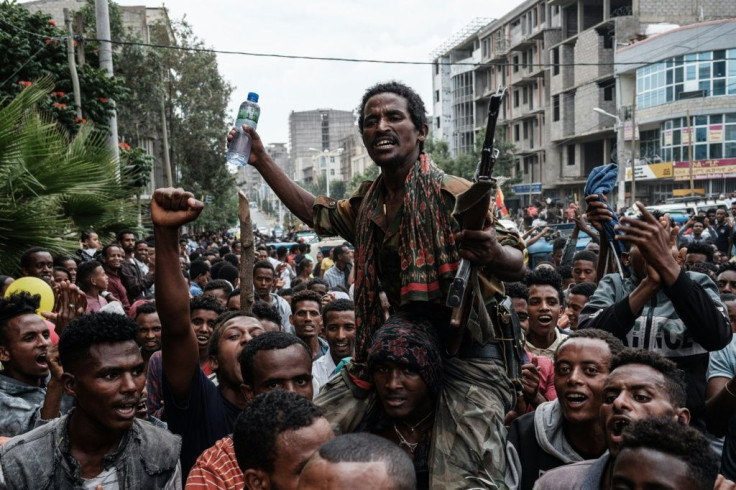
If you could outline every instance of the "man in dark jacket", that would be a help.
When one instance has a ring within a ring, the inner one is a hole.
[[[148,488],[181,489],[181,471],[179,463],[180,438],[135,417],[145,380],[143,359],[136,343],[137,325],[125,316],[109,313],[94,313],[74,319],[64,330],[59,341],[59,356],[64,369],[62,380],[65,391],[76,398],[76,407],[71,413],[13,439],[0,448],[0,488],[51,488],[64,490],[82,488],[115,488],[129,490]]]
[[[623,218],[618,229],[624,232],[616,238],[631,245],[629,252],[623,256],[624,263],[632,268],[632,276],[624,279],[617,274],[603,276],[595,293],[582,311],[579,322],[580,328],[598,328],[611,332],[629,347],[656,351],[673,361],[687,374],[687,407],[692,415],[692,425],[704,428],[701,417],[703,413],[709,352],[722,349],[731,341],[732,333],[726,309],[720,301],[716,285],[706,275],[682,270],[672,254],[671,235],[641,203],[637,204],[642,213],[641,219]],[[598,229],[611,215],[603,203],[589,198],[588,218]]]

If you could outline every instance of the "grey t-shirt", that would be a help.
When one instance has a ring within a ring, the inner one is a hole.
[[[731,378],[736,374],[736,335],[732,340],[724,349],[710,353],[710,358],[707,376],[708,380],[718,377]],[[721,460],[721,473],[729,480],[736,480],[736,413],[729,420]]]

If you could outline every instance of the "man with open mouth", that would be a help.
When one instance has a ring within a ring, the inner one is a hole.
[[[596,490],[600,488],[611,488],[611,474],[615,460],[619,452],[624,432],[637,421],[648,417],[667,418],[687,425],[690,420],[690,412],[685,408],[686,392],[685,378],[675,364],[657,353],[631,349],[625,349],[611,360],[611,370],[603,388],[603,401],[600,411],[600,418],[605,431],[605,439],[608,451],[597,459],[592,459],[554,469],[545,474],[536,484],[535,489],[546,490]]]
[[[41,297],[22,292],[6,298],[0,298],[0,361],[5,369],[0,371],[0,437],[11,437],[25,433],[48,420],[57,417],[60,411],[65,413],[71,408],[72,400],[62,396],[61,371],[55,354],[50,356],[51,343],[49,326],[36,313]],[[49,365],[55,361],[53,375]]]
[[[539,268],[532,271],[525,279],[529,292],[528,301],[529,327],[526,334],[526,350],[535,355],[553,358],[558,347],[567,335],[561,332],[557,326],[559,317],[564,308],[562,288],[562,278],[557,272],[546,268]]]
[[[603,387],[608,375],[611,358],[623,349],[623,344],[610,333],[595,329],[575,330],[562,341],[555,354],[555,388],[558,396],[556,400],[539,405],[535,411],[521,416],[513,421],[509,431],[508,450],[515,467],[521,469],[520,475],[509,475],[520,490],[531,490],[536,480],[547,471],[560,466],[585,460],[600,457],[606,449],[603,425],[598,417],[603,399]]]
[[[64,369],[62,381],[65,392],[76,399],[76,406],[70,413],[9,441],[0,448],[0,488],[112,488],[127,489],[150,488],[181,489],[181,472],[179,461],[181,442],[179,437],[136,418],[137,410],[145,380],[143,359],[136,343],[137,324],[125,316],[111,313],[94,313],[73,319],[60,335],[59,356]]]

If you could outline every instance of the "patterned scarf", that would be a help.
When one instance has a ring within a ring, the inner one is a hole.
[[[373,371],[377,363],[384,361],[391,361],[399,365],[406,366],[418,373],[435,397],[440,393],[442,374],[442,360],[436,334],[430,322],[421,318],[405,319],[398,315],[394,315],[376,333],[372,344],[368,352],[368,368]]]
[[[422,153],[418,161],[406,177],[404,201],[401,209],[399,232],[400,246],[398,252],[400,260],[401,306],[413,302],[434,302],[445,299],[440,281],[452,278],[459,264],[459,256],[452,227],[451,212],[442,198],[441,190],[444,173],[432,164],[426,154]],[[380,328],[383,322],[379,294],[378,266],[377,261],[379,244],[376,237],[377,227],[370,219],[381,202],[383,174],[374,181],[363,200],[356,223],[360,224],[356,234],[356,323],[358,334],[356,341],[356,364],[366,361],[373,333]],[[361,379],[367,380],[367,372],[354,366],[352,374]],[[385,271],[388,275],[393,271]]]

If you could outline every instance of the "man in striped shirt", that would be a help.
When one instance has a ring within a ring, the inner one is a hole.
[[[311,375],[311,351],[298,337],[282,332],[268,332],[252,339],[244,348],[240,358],[240,363],[245,389],[246,399],[248,403],[256,396],[269,391],[276,385],[282,390],[294,392],[311,401],[313,394]],[[244,477],[236,458],[232,435],[228,435],[203,452],[196,461],[190,472],[186,482],[186,489],[195,489],[220,490],[225,489],[242,490],[245,484]]]

